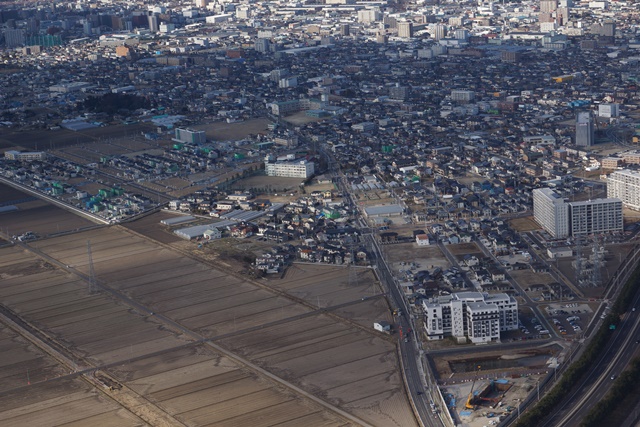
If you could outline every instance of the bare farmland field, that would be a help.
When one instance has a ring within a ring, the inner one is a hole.
[[[305,423],[331,426],[357,424],[412,426],[416,423],[403,388],[394,342],[372,330],[372,322],[387,313],[382,298],[360,298],[375,292],[370,271],[362,268],[356,286],[349,285],[347,268],[331,268],[321,272],[310,269],[279,283],[270,280],[258,283],[223,271],[116,226],[41,240],[27,252],[18,247],[0,248],[0,302],[54,342],[72,366],[51,367],[52,377],[39,384],[43,401],[56,398],[55,392],[45,387],[62,380],[63,371],[75,367],[103,372],[108,389],[95,384],[98,377],[82,375],[95,386],[90,401],[111,398],[109,407],[88,406],[77,414],[77,423],[89,423],[97,416],[101,425],[157,425],[159,419],[174,425],[299,425]],[[87,242],[90,242],[93,267],[100,291],[90,292]],[[19,404],[16,409],[26,424],[37,425],[42,413],[26,413]],[[311,301],[315,298],[340,307],[325,314]],[[47,409],[54,419],[67,416],[54,405]],[[0,377],[11,376],[10,367],[0,364]],[[14,414],[0,411],[0,416],[10,420]],[[21,356],[26,360],[37,360],[37,356]],[[37,354],[37,349],[27,348],[25,352]],[[19,387],[13,386],[7,393],[18,392]],[[306,273],[312,277],[301,281]]]
[[[372,340],[370,335],[352,327],[348,327],[324,316],[314,316],[225,339],[222,343],[264,367],[308,390],[312,390],[375,425],[389,425],[406,426],[415,425],[402,390],[402,379],[396,369],[397,363],[395,346],[381,339]]]
[[[426,246],[420,247],[414,242],[382,246],[382,249],[389,264],[393,266],[395,270],[406,269],[399,263],[406,262],[415,262],[417,269],[426,268],[428,269],[437,267],[444,268],[449,268],[450,264],[437,246]]]
[[[149,425],[128,411],[124,410],[121,406],[79,378],[63,377],[59,379],[32,382],[30,386],[12,389],[6,393],[0,393],[0,424],[16,426],[30,426],[87,425],[106,427],[133,427]]]
[[[230,140],[240,140],[252,134],[266,133],[269,120],[257,118],[235,123],[217,122],[208,124],[192,126],[194,130],[204,130],[208,138],[219,141]]]
[[[376,295],[383,292],[371,269],[360,267],[353,267],[355,271],[351,274],[347,266],[318,265],[303,263],[297,263],[288,268],[282,280],[269,280],[270,284],[279,289],[285,290],[288,294],[293,295],[320,307],[327,307],[351,301],[358,300],[364,296]]]
[[[0,184],[0,202],[10,204],[14,204],[18,209],[17,211],[4,213],[1,215],[0,231],[9,235],[21,234],[27,231],[31,231],[41,236],[62,232],[75,230],[81,228],[96,225],[87,219],[77,216],[58,207],[39,200],[35,199],[26,193],[3,184]]]
[[[49,378],[53,378],[67,373],[64,368],[54,359],[45,353],[34,349],[30,342],[29,342],[12,330],[4,325],[0,324],[0,346],[2,357],[0,360],[0,396],[6,391],[45,381]],[[2,417],[0,414],[0,421]]]

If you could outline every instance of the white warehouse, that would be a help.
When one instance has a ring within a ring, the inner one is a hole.
[[[495,341],[500,341],[500,331],[518,330],[518,303],[514,298],[504,293],[496,294],[491,294],[476,292],[461,292],[422,302],[425,315],[425,328],[429,340],[438,340],[448,336],[453,336],[460,342],[468,340],[474,343],[483,343]]]

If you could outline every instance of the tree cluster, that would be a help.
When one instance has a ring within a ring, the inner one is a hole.
[[[121,113],[128,114],[138,109],[150,108],[151,104],[148,99],[137,95],[114,93],[108,93],[98,97],[93,96],[86,99],[82,105],[83,108],[91,112],[100,113],[106,113],[111,115]]]

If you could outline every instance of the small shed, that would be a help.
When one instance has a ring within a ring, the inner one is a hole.
[[[211,228],[213,229],[207,229],[203,234],[204,238],[211,240],[219,239],[222,237],[222,233],[219,229],[215,228]]]
[[[377,321],[375,322],[374,323],[374,329],[381,332],[390,332],[391,328],[391,324],[389,322],[385,321]]]
[[[573,256],[573,252],[572,248],[568,247],[553,247],[547,249],[547,253],[548,255],[551,259],[564,258]]]

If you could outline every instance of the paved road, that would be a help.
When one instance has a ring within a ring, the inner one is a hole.
[[[540,322],[544,325],[545,329],[553,333],[557,338],[561,338],[557,334],[556,330],[550,324],[547,320],[547,317],[541,313],[537,305],[520,286],[514,278],[510,275],[508,271],[505,271],[505,277],[513,288],[519,293],[521,298],[524,300],[526,305],[530,307]],[[484,255],[492,259],[496,265],[501,265],[498,259],[494,255],[494,254],[485,247],[483,243],[474,238],[476,245],[480,248]]]
[[[421,425],[429,427],[439,427],[443,425],[442,421],[434,415],[430,407],[430,402],[435,401],[430,396],[434,383],[432,375],[423,368],[423,358],[412,319],[412,314],[405,298],[402,294],[397,283],[384,259],[381,249],[375,237],[361,217],[358,221],[363,242],[371,252],[371,260],[393,306],[402,310],[402,315],[396,317],[398,328],[403,332],[399,344],[400,355],[403,371],[408,389],[409,397],[412,402]],[[333,167],[331,171],[339,190],[343,193],[343,197],[352,209],[357,207],[346,178],[337,168]],[[329,160],[330,165],[336,165],[335,159],[328,152],[322,152]],[[410,329],[408,342],[405,342],[405,337]]]
[[[451,265],[452,267],[456,267],[460,272],[466,285],[469,290],[476,290],[475,286],[469,278],[467,274],[460,266],[457,260],[444,244],[438,238],[437,245],[441,251],[445,256]]]

